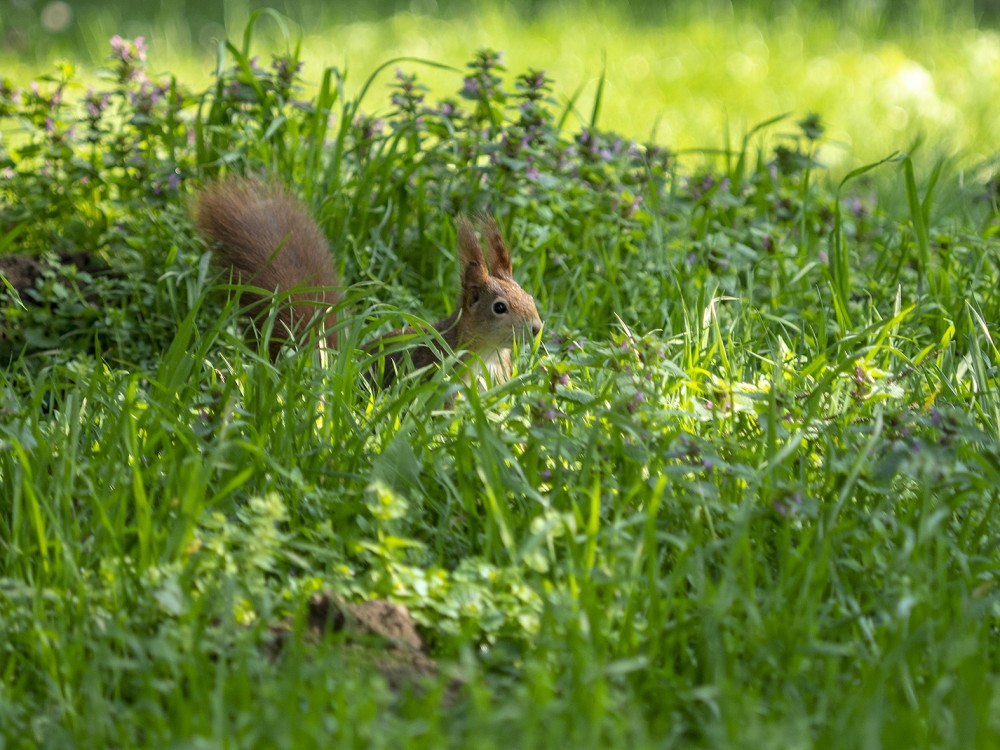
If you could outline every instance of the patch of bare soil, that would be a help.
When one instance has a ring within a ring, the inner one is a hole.
[[[105,270],[101,264],[90,253],[62,253],[58,255],[57,265],[53,266],[50,262],[37,256],[15,253],[0,256],[0,272],[18,293],[23,296],[25,292],[34,287],[46,269],[73,266],[88,272],[97,272]],[[0,290],[4,285],[0,284]]]
[[[308,636],[317,642],[332,634],[340,634],[353,655],[368,663],[382,675],[394,691],[417,685],[422,679],[435,677],[439,670],[437,662],[426,654],[426,645],[420,636],[406,607],[383,600],[373,600],[357,603],[340,601],[329,592],[316,594],[310,599],[307,620]],[[279,656],[293,627],[289,620],[272,626],[268,649],[274,658]],[[456,689],[457,683],[453,682],[451,688]]]
[[[14,254],[10,255],[0,256],[0,272],[17,292],[22,295],[28,289],[34,286],[41,273],[43,266],[39,259],[34,256]]]

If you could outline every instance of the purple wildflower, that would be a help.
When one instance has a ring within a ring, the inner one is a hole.
[[[460,93],[463,97],[473,99],[478,98],[481,90],[481,85],[478,79],[470,76],[465,78],[463,82],[463,86]]]

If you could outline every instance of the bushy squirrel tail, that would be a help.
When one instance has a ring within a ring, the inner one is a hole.
[[[319,228],[300,201],[279,184],[251,178],[235,177],[208,185],[199,195],[195,207],[195,220],[201,235],[210,243],[216,265],[221,269],[232,271],[234,283],[259,288],[262,292],[244,292],[242,298],[260,326],[267,317],[272,306],[278,305],[270,346],[270,355],[274,360],[286,339],[298,337],[324,310],[323,322],[326,330],[332,330],[336,315],[330,310],[339,297],[334,289],[338,284],[328,244]],[[335,346],[335,336],[329,334],[328,345]]]

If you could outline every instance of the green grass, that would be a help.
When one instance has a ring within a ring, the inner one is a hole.
[[[510,69],[545,68],[560,85],[556,93],[564,100],[579,95],[574,122],[586,122],[602,76],[601,126],[638,139],[652,138],[676,150],[714,148],[775,114],[821,112],[831,127],[823,160],[841,173],[909,147],[921,135],[932,154],[963,155],[963,166],[973,168],[994,155],[1000,106],[993,94],[1000,65],[1000,37],[992,26],[976,27],[970,3],[937,4],[849,3],[837,10],[820,3],[751,3],[734,11],[723,3],[702,3],[654,13],[638,3],[632,14],[592,3],[542,4],[532,12],[509,5],[357,18],[307,4],[289,9],[296,21],[285,22],[286,37],[278,23],[262,23],[270,41],[257,47],[264,60],[301,35],[306,80],[314,94],[326,66],[347,69],[355,86],[383,61],[399,56],[416,56],[446,64],[454,70],[425,71],[426,80],[436,92],[457,90],[469,51],[482,47],[503,50]],[[239,38],[250,14],[246,3],[234,2],[217,16],[197,7],[179,16],[173,5],[141,12],[108,4],[78,9],[79,28],[70,36],[38,34],[38,42],[0,58],[6,73],[22,81],[47,72],[56,51],[89,71],[105,62],[108,38],[114,34],[145,35],[159,71],[167,70],[198,86],[209,85],[221,37]]]
[[[467,72],[507,96],[456,97],[461,79],[421,101],[420,81],[436,70],[406,62],[389,98],[357,78],[314,69],[309,108],[290,103],[306,96],[235,41],[220,85],[145,99],[132,61],[92,84],[109,95],[99,118],[52,98],[56,83],[1,103],[0,249],[4,252],[92,252],[96,267],[47,273],[35,291],[5,295],[0,312],[0,739],[4,746],[411,747],[995,747],[1000,739],[1000,491],[997,185],[919,153],[835,180],[813,158],[826,142],[816,121],[787,117],[731,137],[731,150],[678,157],[581,126],[547,98],[556,86],[481,54]],[[309,202],[333,245],[347,289],[338,350],[325,361],[307,347],[270,363],[251,342],[192,230],[186,203],[199,184],[223,172],[263,169],[288,182]],[[412,313],[431,318],[449,312],[456,289],[451,215],[491,208],[514,247],[515,276],[537,299],[546,328],[539,348],[519,353],[516,377],[480,393],[448,370],[371,395],[360,380],[371,360],[359,343]],[[311,594],[328,588],[353,601],[386,596],[409,607],[442,670],[440,678],[397,694],[339,638],[310,638],[305,616]],[[269,650],[270,627],[291,622],[288,644],[276,659]],[[450,94],[458,111],[428,107]],[[600,106],[613,99],[610,74]]]

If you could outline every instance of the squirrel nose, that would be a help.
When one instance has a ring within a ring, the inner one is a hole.
[[[537,338],[541,330],[541,322],[536,322],[531,325],[532,337]]]

